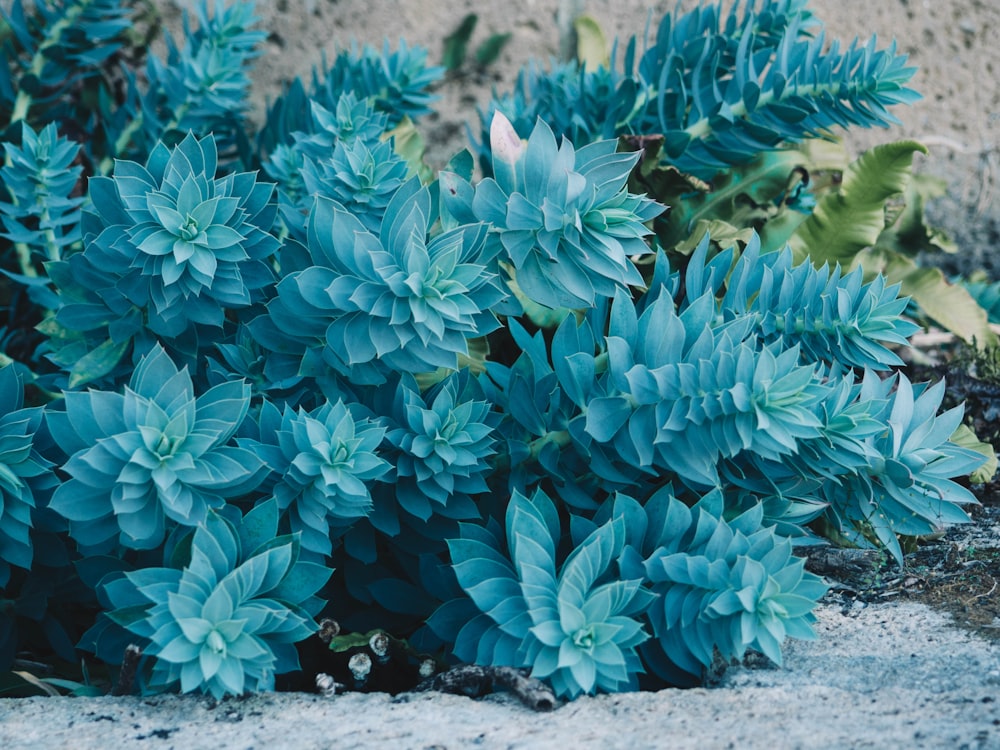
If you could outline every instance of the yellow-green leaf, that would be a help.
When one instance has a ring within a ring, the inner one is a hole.
[[[26,671],[14,670],[13,673],[31,685],[43,691],[50,697],[59,697],[60,694],[58,690],[41,679]]]
[[[982,466],[970,475],[970,481],[974,483],[985,483],[992,479],[998,468],[998,460],[995,452],[991,444],[979,440],[973,430],[965,424],[960,424],[951,437],[951,442],[963,448],[969,449],[985,456],[987,460]]]
[[[577,61],[587,70],[594,70],[599,67],[609,68],[610,63],[608,45],[602,29],[596,20],[591,16],[584,14],[574,19],[574,28],[577,39]]]
[[[407,162],[411,175],[418,175],[422,183],[427,184],[433,179],[433,171],[424,160],[426,147],[422,136],[409,117],[404,117],[394,128],[388,131],[383,135],[383,139],[394,138],[394,151]]]
[[[108,339],[82,357],[72,366],[68,383],[70,388],[75,388],[98,379],[106,375],[118,365],[128,346],[128,341],[118,342]]]
[[[910,179],[914,153],[927,153],[926,147],[915,141],[904,140],[870,149],[849,165],[844,174],[840,188],[822,198],[809,218],[798,227],[789,242],[799,261],[809,257],[814,264],[835,263],[848,267],[860,251],[875,244],[886,226],[885,207],[890,197],[904,192]]]
[[[739,242],[744,244],[750,241],[754,233],[753,227],[740,227],[719,219],[709,220],[699,219],[695,225],[689,237],[674,247],[673,251],[681,255],[687,256],[694,252],[707,232],[710,236],[711,240],[723,249],[728,248]]]

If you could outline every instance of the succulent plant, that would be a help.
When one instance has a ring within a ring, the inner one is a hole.
[[[652,596],[641,587],[642,580],[619,578],[612,573],[625,541],[625,528],[620,519],[601,526],[579,543],[557,570],[557,546],[561,536],[556,506],[541,490],[530,499],[515,491],[506,512],[506,545],[502,542],[498,529],[462,524],[462,538],[448,541],[457,578],[481,614],[470,619],[458,634],[454,651],[460,658],[476,663],[531,668],[531,675],[550,681],[557,695],[571,697],[600,690],[615,691],[634,686],[637,674],[643,671],[636,648],[649,637],[636,615],[648,607]]]
[[[183,42],[179,45],[166,33],[167,58],[164,62],[155,56],[149,56],[146,73],[149,88],[135,106],[137,110],[129,126],[117,138],[118,154],[125,153],[130,139],[138,140],[138,153],[151,153],[153,144],[163,141],[173,144],[189,133],[212,139],[224,155],[233,156],[245,147],[244,118],[249,106],[250,64],[260,53],[258,46],[268,37],[265,31],[253,28],[258,20],[253,2],[222,3],[217,1],[211,14],[207,4],[195,3],[183,12]],[[194,14],[198,25],[192,28],[189,17]],[[141,126],[143,133],[134,132]]]
[[[84,214],[84,251],[50,270],[65,300],[57,319],[64,328],[94,337],[90,352],[103,344],[122,357],[133,338],[142,342],[140,355],[149,349],[151,335],[172,343],[203,327],[220,331],[225,321],[225,310],[243,308],[263,299],[262,288],[273,282],[274,274],[269,263],[281,244],[270,232],[277,211],[271,200],[274,185],[258,183],[253,173],[234,173],[216,179],[217,155],[214,139],[188,136],[172,150],[158,143],[145,166],[130,161],[117,161],[114,177],[95,177],[89,181],[92,209]],[[72,350],[61,358],[75,360],[85,353]],[[102,375],[119,360],[111,357],[110,365],[94,374]]]
[[[614,515],[629,518],[630,549],[623,567],[626,575],[636,575],[643,568],[655,599],[647,611],[655,638],[643,645],[643,658],[653,671],[672,684],[697,684],[718,653],[724,659],[742,658],[748,648],[758,650],[780,666],[782,642],[788,637],[815,639],[813,609],[828,587],[818,576],[804,570],[804,560],[794,555],[791,541],[776,534],[773,528],[762,526],[762,505],[758,504],[740,516],[727,520],[722,517],[724,506],[720,492],[709,493],[692,509],[674,497],[669,487],[658,492],[641,507],[629,498],[617,498]]]
[[[860,399],[882,405],[879,415],[887,427],[868,438],[866,444],[870,452],[855,472],[823,487],[821,495],[830,505],[826,516],[839,531],[865,547],[877,541],[902,564],[903,552],[897,535],[918,536],[931,534],[947,524],[968,523],[969,517],[961,507],[978,503],[970,490],[954,480],[975,471],[985,460],[982,454],[954,443],[951,439],[962,420],[964,409],[960,406],[938,413],[945,391],[945,383],[914,385],[901,373],[883,381],[868,377],[862,384]]]
[[[298,669],[296,648],[330,597],[332,615],[349,630],[392,629],[390,650],[429,651],[542,677],[562,696],[697,683],[714,657],[737,658],[752,648],[779,662],[785,637],[812,637],[812,612],[825,587],[791,551],[818,536],[886,549],[901,562],[904,537],[962,521],[974,496],[957,479],[983,462],[959,409],[941,410],[943,390],[895,374],[918,312],[995,344],[984,310],[939,273],[925,285],[911,255],[933,239],[920,218],[924,195],[909,184],[915,141],[879,147],[827,181],[833,165],[811,139],[835,126],[891,123],[890,106],[912,99],[905,57],[875,45],[827,46],[803,0],[753,0],[666,14],[642,51],[633,38],[604,65],[599,33],[585,20],[584,61],[524,70],[513,95],[493,102],[476,184],[473,154],[461,151],[435,179],[412,119],[426,112],[440,69],[427,67],[423,49],[350,49],[307,85],[292,81],[256,136],[246,129],[248,69],[262,39],[251,2],[196,0],[163,60],[147,54],[146,15],[116,0],[16,0],[0,16],[2,151],[0,189],[0,671],[26,651],[77,663],[76,647],[116,665],[131,642],[145,650],[138,677],[143,692],[204,692],[216,698],[275,687],[275,676]],[[460,61],[474,18],[452,37],[446,57]],[[908,206],[897,219],[889,201],[906,192]]]
[[[727,166],[741,164],[761,154],[839,127],[884,127],[897,121],[888,108],[915,101],[920,95],[906,86],[916,70],[892,45],[878,50],[875,36],[865,43],[856,39],[845,48],[814,30],[820,25],[805,0],[753,0],[724,8],[719,3],[705,3],[663,15],[655,29],[627,38],[607,65],[594,66],[578,62],[554,64],[547,70],[530,67],[518,77],[513,94],[499,95],[480,113],[485,129],[499,110],[516,123],[519,133],[527,134],[540,118],[560,133],[571,134],[577,146],[623,135],[661,136],[664,162],[707,180]],[[492,139],[484,137],[481,152]]]
[[[389,203],[395,193],[410,175],[405,161],[396,154],[391,141],[369,141],[358,138],[350,142],[338,141],[329,158],[318,162],[306,161],[302,169],[303,185],[307,196],[325,196],[335,200],[362,222],[369,231],[378,232]]]
[[[249,385],[228,381],[197,397],[187,368],[178,369],[164,349],[157,347],[139,363],[124,393],[96,391],[65,393],[65,411],[47,411],[46,418],[55,440],[69,457],[60,469],[70,477],[56,489],[49,508],[70,521],[70,533],[82,548],[93,551],[114,549],[116,542],[129,549],[153,549],[163,542],[170,525],[195,526],[204,521],[209,510],[258,486],[266,471],[263,461],[250,451],[228,444],[249,410]]]
[[[251,173],[233,174],[216,180],[217,160],[214,140],[197,139],[189,135],[172,151],[157,146],[145,169],[136,164],[118,164],[115,178],[91,186],[99,212],[106,221],[108,237],[95,241],[103,250],[132,253],[131,269],[139,270],[138,289],[147,289],[152,306],[149,325],[156,331],[158,321],[163,320],[163,335],[174,335],[184,328],[171,321],[189,319],[220,325],[218,308],[249,306],[252,293],[273,280],[265,261],[279,248],[278,240],[269,233],[275,212],[269,202],[274,186],[257,182]],[[213,312],[206,321],[196,314],[211,301]],[[110,198],[108,205],[96,199]]]
[[[314,133],[327,126],[316,118],[315,103],[327,111],[334,111],[343,124],[341,104],[346,95],[383,115],[388,128],[394,128],[407,118],[414,120],[432,111],[429,105],[438,97],[427,90],[444,74],[444,67],[427,66],[427,49],[408,46],[402,39],[397,49],[392,51],[387,41],[380,50],[367,45],[361,50],[355,45],[338,53],[332,65],[322,73],[314,68],[309,89],[296,77],[268,111],[267,125],[258,135],[260,150],[266,154],[273,154],[279,145],[292,143],[298,133]]]
[[[456,512],[468,517],[476,512],[471,497],[488,491],[486,478],[493,471],[489,460],[494,454],[496,416],[487,401],[474,398],[478,390],[466,371],[452,375],[424,393],[420,392],[414,380],[404,377],[397,389],[393,415],[399,424],[387,432],[387,440],[398,452],[392,457],[395,468],[395,499],[405,511],[426,521],[436,509],[454,517]]]
[[[263,167],[279,186],[279,201],[282,217],[292,236],[304,241],[306,220],[315,196],[320,195],[339,201],[360,219],[370,231],[377,232],[386,206],[394,193],[409,178],[409,170],[403,158],[396,154],[392,140],[382,140],[387,128],[387,117],[374,109],[370,100],[360,99],[350,90],[339,97],[335,114],[315,100],[308,100],[312,115],[309,130],[292,132],[293,143],[278,144]]]
[[[180,567],[145,568],[104,583],[104,595],[117,607],[109,613],[111,619],[147,641],[143,653],[155,660],[145,690],[159,692],[179,687],[183,693],[202,692],[217,698],[274,689],[274,676],[300,668],[294,644],[318,630],[313,618],[323,603],[315,595],[332,573],[327,567],[298,560],[298,545],[294,537],[277,535],[279,517],[273,500],[249,513],[237,527],[213,513],[192,534],[189,559]]]
[[[269,402],[264,402],[257,420],[259,439],[241,438],[240,445],[265,461],[274,476],[268,485],[280,509],[287,513],[292,531],[300,534],[303,549],[316,555],[328,555],[332,552],[331,523],[345,525],[368,515],[372,508],[371,484],[385,475],[390,467],[379,455],[378,450],[386,429],[366,417],[355,418],[342,400],[332,404],[328,402],[310,411],[286,407],[281,411]]]
[[[378,236],[371,232],[339,203],[317,197],[308,223],[308,249],[314,265],[285,276],[277,287],[277,297],[268,304],[268,317],[253,322],[255,334],[264,347],[280,353],[296,343],[303,351],[301,372],[317,375],[331,369],[358,384],[382,383],[391,370],[414,373],[457,368],[459,355],[468,353],[467,339],[487,334],[500,325],[491,309],[506,297],[491,266],[492,258],[486,241],[487,227],[481,224],[465,225],[428,237],[436,218],[430,192],[413,179],[397,190],[387,206]]]
[[[13,0],[0,10],[6,32],[3,40],[4,58],[12,63],[0,68],[0,111],[4,112],[4,123],[33,122],[43,113],[45,121],[73,122],[86,116],[87,108],[69,94],[102,77],[102,69],[122,46],[123,38],[132,24],[132,8],[120,0],[89,0],[82,2],[47,0],[25,3],[21,0]]]
[[[36,272],[33,260],[58,260],[81,239],[80,228],[82,197],[73,195],[83,167],[74,164],[80,148],[74,142],[59,136],[55,123],[50,123],[36,133],[27,123],[21,122],[21,147],[6,143],[6,164],[0,168],[0,182],[11,200],[0,199],[0,218],[4,229],[3,236],[15,244],[21,253],[20,262],[22,272],[33,276]]]
[[[474,190],[458,175],[446,173],[441,176],[445,204],[455,216],[472,215],[491,224],[498,235],[514,272],[517,286],[530,299],[547,307],[591,308],[599,298],[613,297],[616,290],[644,284],[642,278],[629,256],[648,255],[650,250],[643,238],[652,233],[643,225],[664,210],[656,201],[629,193],[625,183],[640,154],[617,153],[617,140],[599,141],[578,150],[564,137],[560,144],[547,124],[538,120],[525,145],[502,112],[495,112],[490,130],[494,177],[483,180]]]
[[[42,423],[42,411],[40,407],[24,408],[22,379],[18,376],[12,364],[0,368],[0,588],[6,586],[12,564],[25,569],[32,567],[34,549],[31,537],[34,513],[39,504],[38,494],[52,488],[56,483],[51,464],[37,449],[34,442]]]

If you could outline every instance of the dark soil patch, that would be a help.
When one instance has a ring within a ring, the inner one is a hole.
[[[918,548],[906,561],[906,570],[919,581],[903,593],[908,597],[952,614],[958,624],[991,639],[1000,640],[1000,536],[996,533],[1000,524],[1000,504],[985,504],[972,510],[973,524],[971,528],[957,527],[950,530],[941,541]]]
[[[876,550],[830,549],[816,551],[809,556],[807,566],[815,572],[825,576],[832,585],[826,599],[839,602],[848,610],[856,602],[875,603],[898,599],[916,601],[951,614],[956,624],[993,641],[1000,641],[1000,504],[991,497],[982,505],[971,509],[972,524],[951,527],[937,539],[923,541],[905,556],[902,568],[886,553]]]

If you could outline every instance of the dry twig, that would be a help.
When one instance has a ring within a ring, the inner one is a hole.
[[[495,692],[499,689],[506,689],[515,694],[525,705],[534,710],[543,711],[552,710],[556,705],[555,695],[548,686],[536,679],[529,677],[520,670],[509,667],[491,667],[471,665],[463,665],[448,670],[423,681],[416,687],[415,691],[428,691],[432,690],[472,697],[479,697]]]

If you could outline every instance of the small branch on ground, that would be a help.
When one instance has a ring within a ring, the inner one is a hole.
[[[552,710],[556,705],[556,698],[551,689],[539,680],[529,677],[520,670],[509,667],[491,667],[471,665],[463,665],[448,670],[423,681],[415,688],[415,692],[431,691],[431,690],[474,697],[480,697],[495,692],[499,689],[505,689],[515,694],[521,702],[533,710],[542,711]]]
[[[111,693],[112,696],[125,696],[131,694],[140,660],[143,652],[140,646],[133,644],[129,644],[125,649],[118,680]]]

